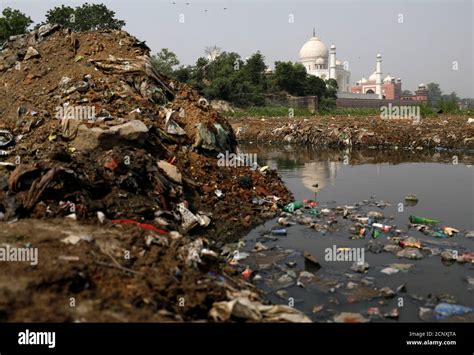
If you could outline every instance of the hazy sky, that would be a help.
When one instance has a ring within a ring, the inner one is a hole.
[[[176,53],[182,64],[194,64],[197,58],[203,55],[206,47],[216,45],[224,50],[237,52],[244,58],[259,50],[266,58],[267,65],[272,67],[275,60],[288,60],[297,61],[300,48],[311,35],[314,26],[317,34],[328,47],[333,43],[337,45],[337,59],[348,61],[352,83],[364,76],[368,77],[374,71],[376,54],[381,52],[383,59],[383,76],[389,73],[393,76],[402,78],[402,89],[414,90],[419,83],[438,82],[445,93],[455,91],[462,97],[474,97],[473,84],[473,49],[474,16],[473,1],[444,0],[440,1],[417,0],[407,1],[392,0],[366,1],[306,1],[296,0],[258,1],[140,0],[129,1],[119,0],[92,1],[88,3],[104,3],[116,12],[118,18],[126,21],[126,30],[148,44],[154,53],[165,47]],[[85,2],[66,0],[0,0],[0,6],[17,8],[28,14],[35,22],[43,21],[46,10],[61,4],[76,6]],[[453,62],[457,62],[458,70],[453,70]]]

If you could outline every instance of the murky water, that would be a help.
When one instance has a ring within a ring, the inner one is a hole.
[[[378,307],[382,315],[398,307],[400,312],[399,321],[420,321],[419,307],[432,308],[442,301],[474,307],[474,292],[466,277],[474,277],[474,263],[443,262],[438,253],[448,249],[455,250],[460,254],[474,251],[474,238],[466,238],[464,232],[474,230],[474,166],[474,155],[449,152],[428,153],[424,152],[376,152],[320,151],[287,147],[258,147],[249,145],[242,148],[244,152],[257,153],[260,165],[267,165],[278,170],[296,200],[311,199],[318,201],[318,210],[329,208],[331,213],[313,220],[326,227],[329,220],[337,220],[321,231],[298,224],[286,228],[287,236],[270,237],[268,232],[278,225],[277,219],[268,222],[254,230],[247,236],[245,250],[251,255],[240,263],[246,264],[263,279],[253,282],[267,293],[267,298],[273,302],[293,304],[316,321],[327,321],[340,312],[357,312],[368,318],[367,311],[369,307]],[[332,212],[338,206],[356,206],[352,213],[363,215],[370,211],[382,212],[385,218],[383,222],[403,231],[400,236],[415,236],[425,248],[421,261],[402,258],[391,252],[372,253],[367,246],[371,240],[383,245],[393,243],[390,239],[395,233],[384,233],[375,240],[369,236],[362,239],[350,239],[354,222]],[[446,239],[438,239],[408,228],[410,214],[440,220],[439,226],[456,227],[462,232]],[[325,250],[332,247],[364,248],[365,261],[371,266],[365,274],[351,271],[351,261],[325,261]],[[298,275],[310,266],[301,255],[306,250],[316,257],[321,266],[320,270],[311,270],[316,278],[303,283],[304,287],[296,286]],[[409,270],[387,275],[380,271],[393,263],[413,264]],[[389,287],[394,291],[404,283],[406,287],[391,298],[379,297],[381,287]],[[418,204],[410,206],[403,200],[410,192],[418,196]],[[258,253],[253,251],[256,241],[261,243],[268,249]],[[314,306],[322,306],[320,312],[312,313]],[[377,207],[377,203],[387,203],[391,205],[381,208]],[[290,267],[285,264],[296,260],[296,266]],[[393,321],[381,316],[379,321]]]

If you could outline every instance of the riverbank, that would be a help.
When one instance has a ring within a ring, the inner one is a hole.
[[[284,143],[310,145],[316,147],[347,148],[399,149],[451,149],[470,150],[474,149],[474,123],[468,123],[468,119],[464,116],[444,116],[421,119],[418,125],[407,119],[382,119],[377,116],[356,116],[352,117],[340,116],[322,116],[320,117],[282,117],[266,118],[258,117],[230,118],[229,121],[234,129],[237,139],[241,142],[247,142],[271,144],[280,144]]]

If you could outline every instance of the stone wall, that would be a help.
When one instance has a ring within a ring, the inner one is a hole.
[[[315,96],[296,96],[280,94],[267,94],[265,97],[265,105],[270,106],[283,106],[291,108],[308,108],[310,112],[315,112],[318,107],[318,98]],[[418,105],[420,102],[405,100],[394,100],[371,98],[361,98],[339,97],[336,101],[337,107],[372,108],[379,108],[383,106],[387,106],[391,103],[394,106],[407,106]],[[351,96],[347,94],[343,96]]]
[[[296,96],[281,94],[266,94],[265,97],[265,105],[270,106],[283,106],[291,108],[307,108],[310,112],[314,113],[317,109],[318,104],[318,100],[317,96]]]
[[[415,101],[401,100],[374,99],[350,98],[337,98],[336,103],[337,107],[343,107],[366,108],[379,108],[383,106],[388,106],[391,102],[392,106],[406,106],[417,105],[420,103]]]

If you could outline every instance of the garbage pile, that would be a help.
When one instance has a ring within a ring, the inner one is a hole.
[[[420,123],[414,125],[411,120],[403,119],[383,119],[379,117],[326,117],[317,117],[299,118],[279,117],[270,119],[254,117],[248,117],[240,119],[230,119],[239,141],[246,142],[251,141],[257,143],[290,144],[311,145],[315,147],[388,149],[413,149],[417,150],[430,149],[455,149],[470,150],[474,149],[474,126],[470,124],[464,116],[459,116],[421,119]]]
[[[206,100],[188,86],[162,76],[151,65],[148,46],[123,31],[75,33],[55,25],[47,24],[25,35],[13,36],[2,46],[0,54],[0,220],[12,223],[2,242],[34,247],[39,242],[42,251],[53,263],[40,262],[37,270],[42,276],[30,285],[31,294],[44,290],[43,299],[30,296],[31,308],[43,309],[45,298],[54,303],[66,295],[68,291],[58,290],[56,283],[70,285],[78,295],[90,297],[98,289],[96,301],[107,306],[101,286],[109,288],[110,294],[126,294],[134,310],[150,307],[176,313],[178,295],[195,297],[198,310],[185,313],[180,319],[213,319],[208,314],[213,302],[230,301],[220,280],[224,277],[215,246],[223,241],[234,240],[256,223],[273,216],[291,197],[276,173],[265,168],[218,166],[216,157],[219,152],[235,152],[237,145],[232,127]],[[84,239],[75,231],[69,240],[63,234],[64,227],[79,222],[93,237]],[[113,251],[86,240],[95,240],[100,231],[116,236],[108,242],[118,244]],[[24,305],[16,301],[18,294],[7,287],[10,303],[5,319],[22,319],[11,310]],[[30,229],[21,241],[11,238],[22,219],[27,219]],[[50,244],[30,233],[43,223],[49,232]],[[30,271],[29,265],[7,267],[20,278]],[[140,316],[125,319],[152,319],[153,313],[137,311]],[[64,245],[74,249],[82,255],[70,257],[63,250]],[[123,290],[123,275],[131,279],[131,290]],[[133,254],[127,265],[123,265],[123,250]],[[156,290],[163,293],[159,300],[149,298]],[[72,319],[53,311],[58,321]],[[265,199],[269,203],[253,204],[252,199]],[[46,313],[40,312],[37,319],[45,320]],[[62,234],[65,244],[55,239]],[[85,319],[104,319],[97,315]],[[74,289],[77,277],[81,286]],[[195,296],[198,288],[203,296]],[[248,286],[240,285],[234,291]],[[111,277],[111,269],[117,277]]]
[[[285,193],[282,185],[273,183],[276,175],[269,171],[264,175],[255,170],[218,167],[214,158],[221,151],[235,152],[236,144],[234,133],[227,121],[208,105],[207,101],[189,87],[161,76],[151,65],[147,46],[123,31],[74,33],[52,25],[46,25],[27,35],[15,36],[4,45],[0,59],[2,82],[0,103],[3,189],[0,197],[5,221],[20,217],[65,217],[84,219],[96,218],[97,213],[103,213],[107,219],[166,220],[175,228],[175,221],[181,222],[182,231],[188,232],[192,225],[209,225],[208,221],[195,214],[202,210],[214,211],[219,199],[213,190],[223,191],[225,202],[243,194],[242,199]],[[233,183],[242,175],[251,180],[251,188],[234,188]],[[253,215],[256,208],[248,202]],[[229,208],[228,213],[240,213]],[[212,189],[212,197],[206,195]]]

